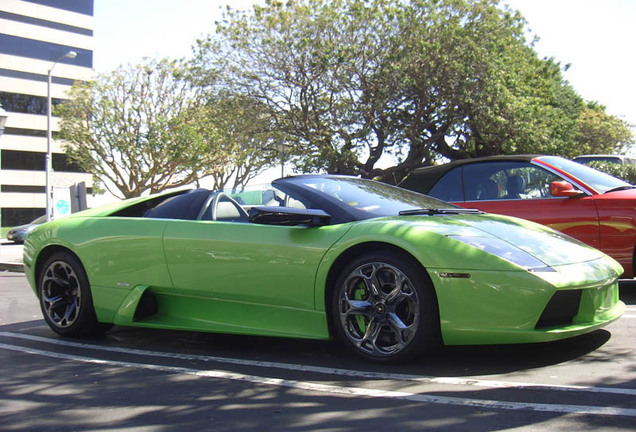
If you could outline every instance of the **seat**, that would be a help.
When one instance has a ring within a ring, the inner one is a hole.
[[[485,188],[484,199],[487,200],[491,200],[498,199],[499,197],[499,189],[497,183],[494,181],[489,179],[485,183]]]
[[[523,198],[522,195],[525,191],[525,181],[522,176],[517,175],[513,175],[508,178],[506,185],[507,192],[506,197],[508,199],[519,199]]]
[[[477,187],[476,200],[492,200],[499,199],[499,193],[497,183],[491,179],[487,179],[487,180],[480,182]]]
[[[224,220],[235,221],[241,219],[241,214],[237,208],[231,202],[225,201],[220,201],[217,206],[216,220]]]

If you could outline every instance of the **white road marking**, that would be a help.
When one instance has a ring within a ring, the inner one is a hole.
[[[408,381],[437,384],[473,386],[491,388],[529,389],[574,392],[586,392],[604,394],[615,394],[636,396],[636,389],[632,389],[612,387],[603,387],[548,384],[477,379],[464,377],[445,377],[423,376],[405,374],[385,373],[334,368],[286,363],[259,361],[210,356],[162,352],[128,348],[104,346],[74,342],[60,339],[54,339],[32,335],[9,332],[0,332],[0,336],[27,340],[63,346],[133,355],[194,361],[213,362],[236,365],[267,368],[342,376],[357,378]]]
[[[534,411],[556,413],[619,416],[636,417],[636,409],[629,409],[597,406],[575,405],[564,405],[497,401],[440,396],[435,396],[417,393],[341,386],[265,377],[215,370],[201,370],[189,368],[157,365],[99,359],[46,351],[25,347],[0,343],[0,348],[32,354],[73,361],[111,366],[189,375],[246,382],[334,394],[405,400],[418,402],[504,410],[527,411]]]

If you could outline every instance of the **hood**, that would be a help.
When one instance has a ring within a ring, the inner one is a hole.
[[[540,261],[546,265],[552,267],[592,261],[604,256],[604,253],[564,234],[547,227],[526,220],[505,216],[490,214],[460,214],[456,215],[430,216],[408,216],[421,230],[432,231],[452,239],[457,240],[505,259],[514,255],[520,250]],[[517,261],[509,259],[512,263]]]
[[[474,236],[486,235],[498,238],[513,246],[522,250],[550,266],[559,266],[595,260],[604,255],[604,253],[562,233],[541,225],[521,219],[495,215],[489,215],[488,218],[481,218],[477,221],[467,218],[464,222],[472,228],[471,233],[465,235]]]
[[[30,223],[28,224],[20,225],[15,227],[10,230],[9,230],[7,234],[13,234],[23,232],[28,232],[34,229],[41,224],[34,224]]]

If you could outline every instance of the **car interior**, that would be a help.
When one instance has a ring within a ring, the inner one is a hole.
[[[528,164],[497,162],[493,163],[462,167],[463,172],[461,185],[463,183],[465,197],[462,201],[513,199],[528,199],[545,198],[551,196],[549,186],[553,182],[561,179],[543,169]],[[437,184],[431,190],[432,195],[436,196]],[[441,186],[444,182],[444,177],[437,183]],[[462,186],[456,186],[460,191]]]
[[[112,215],[116,217],[138,217],[162,219],[197,220],[236,222],[249,222],[248,214],[251,208],[263,206],[268,207],[290,207],[298,209],[307,209],[301,200],[295,199],[279,190],[272,187],[261,190],[249,191],[243,191],[236,193],[209,190],[201,188],[197,189],[180,191],[141,202],[126,208]]]

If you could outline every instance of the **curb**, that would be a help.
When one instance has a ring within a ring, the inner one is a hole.
[[[24,273],[24,265],[21,263],[16,263],[0,262],[0,271],[12,272],[19,273]]]

